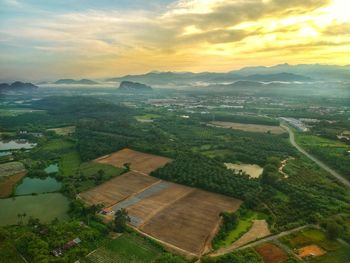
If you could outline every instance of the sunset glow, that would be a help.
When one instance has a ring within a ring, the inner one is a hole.
[[[149,1],[135,1],[131,4],[127,1],[118,1],[112,5],[112,1],[101,1],[97,7],[93,1],[63,1],[59,4],[41,0],[0,0],[0,79],[10,79],[16,76],[35,80],[40,78],[79,77],[89,76],[99,78],[147,72],[154,70],[187,71],[227,71],[249,65],[271,65],[281,63],[316,63],[345,65],[349,63],[350,41],[350,0],[336,0],[283,1],[275,0],[233,0],[229,1],[217,0],[207,0]]]

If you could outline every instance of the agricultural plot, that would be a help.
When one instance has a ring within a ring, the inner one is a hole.
[[[265,263],[280,263],[288,259],[288,257],[284,251],[276,245],[271,243],[265,243],[255,248],[255,249],[262,258]]]
[[[163,166],[167,163],[171,161],[171,159],[164,157],[138,152],[127,148],[112,154],[105,156],[99,158],[95,160],[95,162],[108,164],[113,165],[117,167],[123,167],[126,163],[130,164],[130,169],[141,172],[147,174]]]
[[[12,192],[14,187],[26,174],[27,173],[25,168],[23,164],[19,162],[10,162],[8,163],[0,164],[0,198],[4,198],[10,196]]]
[[[269,132],[273,134],[281,134],[287,132],[279,126],[260,125],[258,124],[247,124],[231,122],[215,121],[209,123],[210,126],[218,127],[223,128],[228,128],[232,129],[245,131],[250,132],[267,133]]]
[[[23,164],[19,162],[10,162],[8,163],[0,164],[0,177],[5,177],[10,176],[15,174],[20,173],[25,171],[25,168]]]
[[[253,224],[249,230],[244,234],[235,242],[232,245],[233,248],[237,248],[256,240],[262,238],[271,234],[271,233],[268,227],[266,220],[255,220],[254,219]]]
[[[328,239],[324,232],[318,229],[309,228],[282,238],[281,239],[282,243],[283,242],[299,254],[302,258],[308,258],[308,262],[319,263],[324,263],[328,262],[337,263],[350,262],[350,251],[347,245],[345,245],[335,240]]]
[[[132,171],[112,179],[103,184],[96,187],[88,191],[78,194],[82,199],[89,204],[102,204],[107,207],[111,206],[125,199],[130,196],[143,190],[153,184],[159,181],[158,179],[135,172]]]
[[[208,239],[211,242],[212,234],[219,222],[221,211],[229,211],[234,212],[239,208],[241,201],[232,198],[195,189],[191,192],[160,211],[139,229],[155,238],[163,241],[190,253],[196,255],[200,255],[205,251]]]
[[[123,234],[123,235],[113,240],[109,240],[101,247],[91,253],[85,258],[80,260],[81,263],[110,263],[119,262],[124,263],[131,262],[136,263],[153,262],[162,252],[161,250],[144,241],[141,237],[134,236],[127,234]]]
[[[241,206],[241,201],[236,199],[173,183],[168,182],[149,176],[145,173],[164,165],[171,159],[140,153],[126,149],[109,156],[98,159],[95,161],[121,166],[125,163],[130,163],[133,170],[118,177],[112,179],[107,182],[88,191],[78,194],[87,204],[103,204],[106,211],[114,212],[123,208],[127,209],[131,221],[130,225],[145,234],[157,240],[170,249],[187,256],[198,256],[210,249],[211,241],[217,230],[220,222],[220,213],[224,211],[235,211]],[[140,169],[143,173],[135,171]],[[107,214],[106,219],[111,217]],[[125,151],[126,156],[122,156]]]

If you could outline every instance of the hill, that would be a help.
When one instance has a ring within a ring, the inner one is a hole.
[[[152,91],[152,88],[149,86],[141,83],[128,81],[123,81],[120,83],[119,90],[126,91]]]
[[[31,83],[26,83],[18,81],[16,81],[11,84],[4,83],[0,83],[0,91],[6,91],[23,90],[33,90],[38,88],[39,87]]]

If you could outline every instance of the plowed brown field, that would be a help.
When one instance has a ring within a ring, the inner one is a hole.
[[[95,162],[109,164],[118,167],[123,167],[124,164],[128,163],[132,164],[130,166],[131,170],[133,170],[148,174],[158,168],[162,167],[172,159],[168,158],[154,155],[140,152],[126,148],[119,151],[99,158],[95,160]]]
[[[141,227],[142,231],[152,236],[193,254],[200,255],[205,246],[212,231],[215,227],[220,219],[220,213],[224,211],[235,211],[239,208],[241,201],[221,195],[215,194],[196,189],[173,203],[169,206],[163,209]]]
[[[137,193],[143,190],[153,184],[159,181],[159,179],[131,171],[118,177],[114,178],[110,180],[105,183],[85,192],[79,194],[80,197],[86,202],[91,205],[94,204],[102,204],[107,207],[117,203],[133,194]]]

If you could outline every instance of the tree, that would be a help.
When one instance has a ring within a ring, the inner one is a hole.
[[[328,222],[326,226],[326,232],[329,239],[334,240],[338,238],[341,234],[343,229],[342,226],[337,223],[333,221],[329,222]]]
[[[114,222],[115,231],[120,232],[124,232],[126,229],[126,225],[129,221],[130,223],[130,218],[128,215],[128,211],[127,213],[126,209],[122,208],[115,213],[115,217]]]

